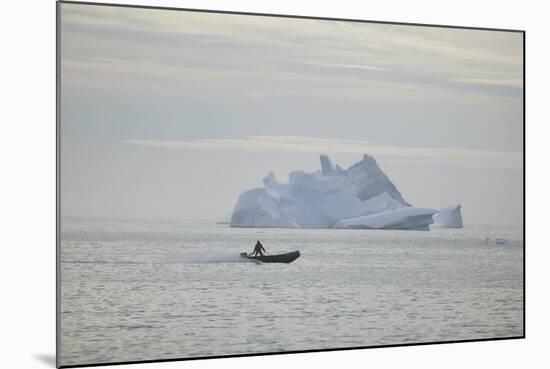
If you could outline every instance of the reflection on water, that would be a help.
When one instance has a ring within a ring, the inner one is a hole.
[[[477,227],[460,230],[406,231],[235,229],[203,221],[133,220],[67,218],[62,221],[61,365],[314,349],[517,336],[523,335],[523,273],[522,228]],[[300,249],[302,256],[292,264],[260,264],[240,259],[239,252],[251,250],[258,238],[271,253]],[[493,242],[497,238],[505,239],[507,243],[499,245]]]

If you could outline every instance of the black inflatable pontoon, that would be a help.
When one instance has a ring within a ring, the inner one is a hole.
[[[267,255],[249,256],[246,252],[240,253],[241,257],[251,260],[264,262],[265,263],[290,263],[295,260],[300,256],[300,252],[298,250],[296,251],[290,252],[282,254],[271,255]]]

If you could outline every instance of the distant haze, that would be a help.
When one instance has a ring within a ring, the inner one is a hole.
[[[65,4],[61,4],[61,215],[187,218],[215,219],[230,213],[241,191],[262,185],[262,178],[272,170],[280,181],[286,181],[291,170],[317,171],[320,167],[319,154],[327,154],[342,167],[349,167],[367,153],[373,156],[407,201],[416,206],[437,208],[462,203],[464,224],[522,225],[523,219],[523,40],[521,33],[297,19]]]

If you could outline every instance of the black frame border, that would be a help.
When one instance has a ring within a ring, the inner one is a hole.
[[[526,30],[512,29],[434,24],[371,20],[283,14],[263,13],[202,9],[107,3],[78,1],[56,0],[56,25],[56,82],[55,86],[56,104],[56,249],[56,368],[74,368],[137,364],[233,358],[293,354],[344,351],[383,348],[421,346],[447,344],[513,340],[526,339],[526,176]],[[61,18],[60,13],[62,4],[68,4],[141,9],[194,12],[203,13],[283,18],[348,22],[406,26],[471,30],[521,33],[523,41],[523,172],[523,334],[519,336],[425,342],[364,346],[273,352],[267,352],[191,357],[127,361],[84,364],[68,365],[60,365],[60,315],[61,293],[61,267],[60,263],[61,249],[61,85],[60,81],[61,71]]]

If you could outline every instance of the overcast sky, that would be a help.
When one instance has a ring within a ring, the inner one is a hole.
[[[319,170],[319,153],[327,153],[344,168],[361,159],[363,153],[371,154],[409,202],[416,206],[437,208],[461,203],[465,224],[521,225],[523,220],[522,202],[523,41],[520,33],[249,16],[82,5],[61,3],[61,29],[62,215],[204,218],[213,219],[230,213],[241,191],[262,185],[261,179],[271,170],[285,183],[291,170]]]

